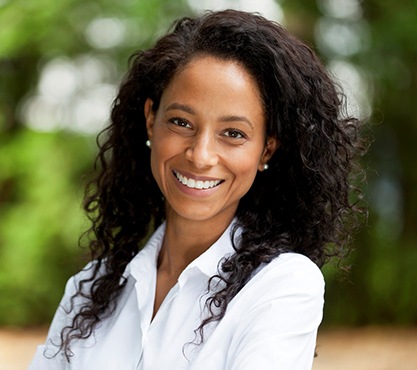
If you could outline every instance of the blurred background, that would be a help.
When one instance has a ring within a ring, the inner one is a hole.
[[[157,36],[165,32],[176,18],[209,9],[232,8],[258,12],[281,23],[293,33],[314,47],[338,82],[343,86],[349,98],[349,111],[368,121],[368,131],[374,143],[363,161],[368,180],[364,190],[370,213],[368,223],[356,238],[355,249],[349,260],[351,269],[348,275],[341,273],[331,264],[323,269],[327,282],[326,302],[323,328],[377,325],[408,327],[417,325],[417,39],[417,0],[390,1],[386,0],[155,0],[0,0],[0,326],[30,327],[48,325],[62,295],[66,280],[85,264],[85,251],[78,246],[78,237],[88,225],[81,209],[85,175],[90,171],[97,150],[95,136],[107,123],[110,106],[118,84],[128,67],[128,58],[134,51],[151,45]]]

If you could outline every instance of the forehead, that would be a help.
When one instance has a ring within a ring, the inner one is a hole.
[[[237,77],[238,75],[243,76],[250,81],[251,85],[252,83],[256,89],[259,90],[259,87],[257,82],[253,75],[247,67],[240,61],[236,59],[228,58],[223,58],[215,55],[202,53],[204,54],[198,54],[193,57],[189,60],[176,71],[172,79],[190,69],[196,69],[200,66],[204,73],[204,69],[208,67],[217,67],[221,69],[226,70],[233,74]]]
[[[190,60],[176,72],[164,90],[162,95],[166,95],[175,92],[182,95],[188,92],[192,93],[197,90],[204,90],[208,97],[213,98],[223,95],[224,97],[237,98],[244,95],[246,99],[253,100],[253,103],[260,103],[263,107],[263,99],[258,84],[255,79],[241,62],[231,59],[224,59],[210,55],[203,54],[195,57]]]

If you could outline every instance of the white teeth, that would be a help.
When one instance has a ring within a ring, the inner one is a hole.
[[[175,171],[174,172],[174,173],[178,180],[183,184],[190,188],[203,189],[207,189],[212,188],[220,184],[221,180],[205,181],[190,179]]]
[[[195,188],[195,180],[191,179],[188,179],[186,185],[188,186],[186,187]]]

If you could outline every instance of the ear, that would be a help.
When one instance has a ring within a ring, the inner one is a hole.
[[[149,98],[147,98],[144,105],[144,113],[146,124],[147,131],[148,135],[148,139],[152,141],[153,131],[153,127],[155,120],[155,113],[152,108],[153,106],[153,101]]]
[[[259,171],[264,171],[264,166],[270,159],[280,144],[278,140],[279,139],[277,139],[273,137],[268,137],[267,140],[266,144],[259,163],[258,168]]]

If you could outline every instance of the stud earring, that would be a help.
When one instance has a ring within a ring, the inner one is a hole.
[[[145,142],[146,146],[150,148],[151,146],[152,145],[150,140],[148,140]]]
[[[263,166],[263,169],[266,170],[270,167],[269,166],[266,162]]]

